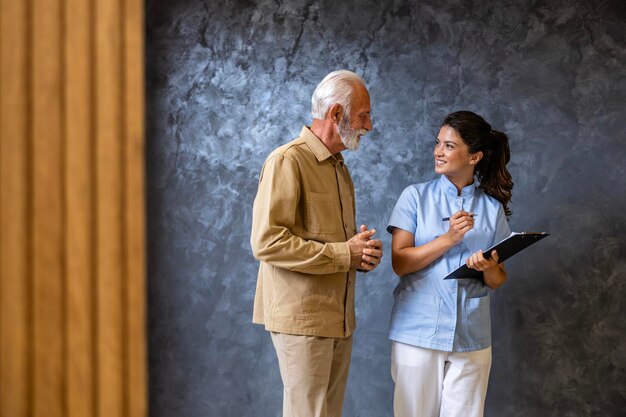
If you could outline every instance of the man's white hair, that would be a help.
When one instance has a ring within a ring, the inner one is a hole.
[[[365,87],[365,82],[362,77],[353,72],[346,70],[339,70],[330,73],[319,83],[314,92],[311,100],[312,104],[311,111],[313,118],[322,120],[331,106],[338,103],[342,106],[345,116],[349,116],[352,95],[355,81],[361,84]]]

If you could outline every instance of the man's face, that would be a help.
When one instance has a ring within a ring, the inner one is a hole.
[[[365,135],[368,131],[365,129],[355,129],[351,127],[351,120],[347,114],[344,115],[338,126],[338,132],[342,142],[347,149],[352,150],[357,150],[359,146],[360,136]]]
[[[361,136],[365,135],[368,131],[372,129],[372,123],[370,117],[370,100],[368,92],[362,85],[358,84],[353,93],[351,104],[350,114],[345,113],[338,125],[338,133],[342,142],[347,149],[352,150],[358,149]]]

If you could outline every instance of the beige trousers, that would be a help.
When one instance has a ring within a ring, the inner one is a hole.
[[[277,354],[281,376],[284,385],[283,404],[283,417],[341,417],[342,409],[350,362],[352,347],[352,337],[341,339],[285,334],[272,332],[271,336]]]

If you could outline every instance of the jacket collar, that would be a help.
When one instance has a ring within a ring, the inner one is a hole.
[[[330,153],[328,149],[320,139],[312,132],[308,126],[304,126],[301,131],[300,136],[315,155],[318,161],[322,162],[330,158],[333,160],[333,164],[339,163],[344,164],[344,158],[340,152],[334,155]]]

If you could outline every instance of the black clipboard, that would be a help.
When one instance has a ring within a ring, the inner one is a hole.
[[[488,259],[492,250],[496,250],[498,254],[500,263],[511,257],[534,243],[548,236],[550,233],[540,232],[514,232],[511,235],[495,245],[483,251],[484,257]],[[448,274],[444,279],[457,279],[464,278],[483,279],[483,273],[468,267],[464,264]]]

